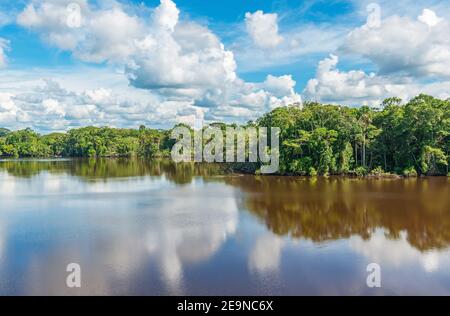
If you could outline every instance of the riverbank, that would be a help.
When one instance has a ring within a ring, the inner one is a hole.
[[[315,178],[319,177],[324,178],[332,177],[356,179],[400,179],[417,178],[430,176],[445,177],[450,175],[438,174],[421,175],[413,172],[403,175],[385,172],[381,168],[376,168],[368,173],[359,173],[355,171],[351,171],[347,173],[331,173],[327,175],[315,175],[291,173],[286,172],[282,173],[267,174],[263,175],[259,171],[260,164],[256,163],[197,163],[193,162],[175,163],[171,159],[162,157],[153,159],[116,157],[88,158],[80,157],[64,157],[57,156],[53,157],[31,158],[0,158],[0,163],[15,163],[19,162],[42,163],[49,163],[51,164],[61,162],[79,161],[81,163],[88,162],[92,165],[110,166],[113,169],[115,165],[130,164],[145,164],[159,161],[170,165],[177,166],[182,169],[191,168],[202,168],[206,167],[210,170],[215,170],[214,174],[256,175],[267,176]]]
[[[327,177],[334,176],[332,177],[355,178],[380,179],[399,179],[414,178],[430,176],[450,177],[450,173],[446,175],[444,174],[419,174],[414,170],[410,168],[402,173],[404,174],[399,174],[388,172],[386,172],[379,167],[377,167],[368,172],[359,168],[359,170],[351,171],[347,173],[331,173],[324,175],[319,175],[315,172],[312,174],[302,173],[282,172],[270,174],[276,176],[303,177]],[[259,164],[255,163],[235,163],[233,164],[228,164],[228,169],[233,173],[239,174],[262,175],[259,171]],[[264,176],[270,176],[269,174]]]

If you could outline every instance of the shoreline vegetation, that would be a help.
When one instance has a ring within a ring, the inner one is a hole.
[[[276,108],[255,121],[251,121],[240,127],[280,127],[280,171],[276,175],[305,176],[326,176],[330,175],[377,178],[390,178],[428,176],[449,176],[450,128],[450,100],[443,100],[425,95],[420,95],[405,103],[399,98],[387,98],[378,110],[365,106],[358,108],[307,102],[302,106],[292,106]],[[0,127],[0,158],[74,158],[79,157],[102,158],[125,158],[138,157],[150,159],[170,157],[170,152],[176,140],[171,138],[172,129],[158,130],[142,126],[138,129],[123,129],[93,126],[69,130],[65,133],[55,133],[41,135],[30,129],[12,131]],[[230,165],[233,172],[258,174],[260,165],[249,163],[235,163]],[[213,123],[209,125],[224,129],[228,126],[239,127],[235,124]]]

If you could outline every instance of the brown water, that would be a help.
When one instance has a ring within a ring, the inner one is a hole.
[[[144,295],[176,294],[197,295],[276,295],[329,294],[336,295],[427,294],[450,295],[450,181],[446,178],[428,178],[399,180],[315,179],[226,175],[215,165],[174,164],[166,161],[146,162],[135,160],[43,160],[39,161],[0,161],[0,295],[43,295],[49,294]],[[82,289],[66,288],[66,268],[69,263],[79,263],[82,269]],[[372,289],[366,285],[367,267],[372,262],[381,266],[381,288]]]

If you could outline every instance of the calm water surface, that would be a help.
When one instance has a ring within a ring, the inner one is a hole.
[[[157,295],[174,294],[197,295],[334,295],[429,294],[450,295],[450,181],[446,178],[430,178],[403,180],[311,179],[288,177],[269,177],[224,175],[215,165],[174,164],[166,161],[155,162],[108,160],[43,160],[37,161],[0,161],[0,295],[123,295]],[[82,289],[66,289],[66,265],[78,262],[82,268]],[[381,264],[382,289],[371,289],[366,286],[367,265],[373,262]]]

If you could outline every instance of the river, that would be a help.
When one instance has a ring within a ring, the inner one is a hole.
[[[99,159],[95,160],[32,160],[0,161],[0,295],[410,295],[450,295],[450,180],[445,177],[410,179],[369,179],[280,177],[225,174],[217,165],[175,164],[167,161],[118,160]],[[68,288],[66,266],[76,262],[81,268],[81,288]],[[380,267],[381,287],[374,288],[367,286],[368,266],[374,262]]]

